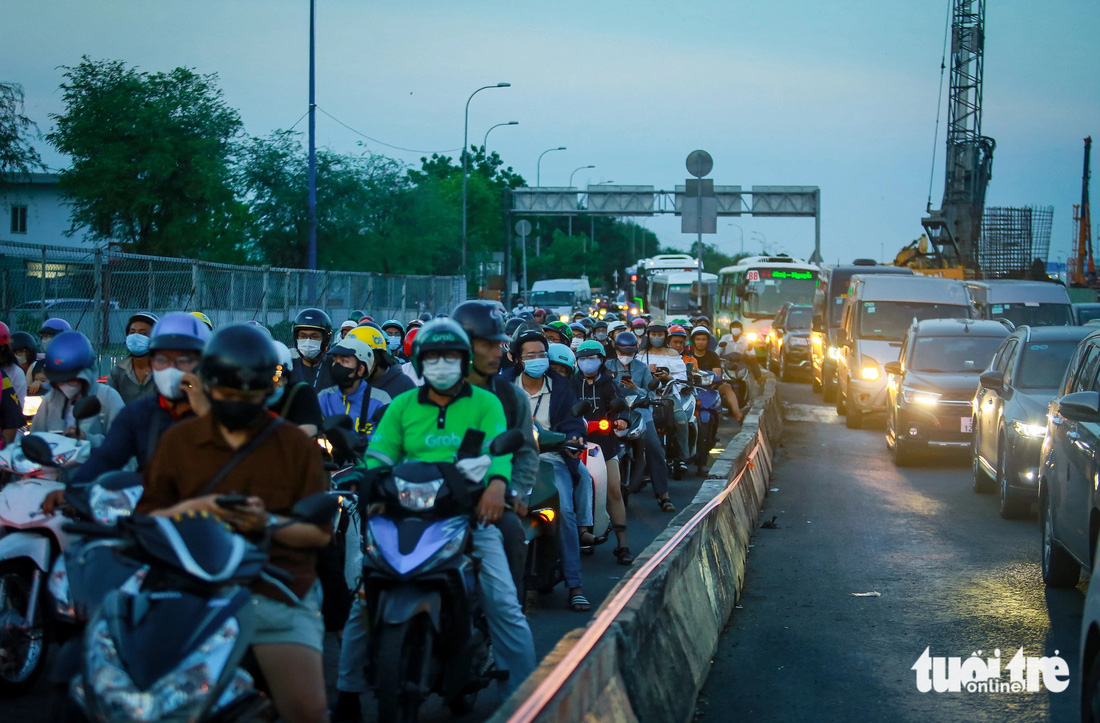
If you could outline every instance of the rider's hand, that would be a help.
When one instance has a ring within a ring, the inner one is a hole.
[[[75,426],[70,426],[65,429],[64,436],[75,439],[86,439],[84,433]]]
[[[477,514],[480,521],[489,524],[495,523],[501,516],[505,508],[505,500],[506,484],[500,478],[494,478],[482,494],[478,505]]]
[[[54,515],[64,504],[64,490],[54,490],[47,494],[41,505],[42,512],[46,515]]]
[[[660,381],[665,382],[670,379],[670,372],[662,370],[654,371],[654,377]]]
[[[521,517],[525,517],[529,511],[528,507],[525,503],[518,499],[514,503],[513,509],[516,514]]]
[[[29,381],[27,387],[27,395],[37,395],[41,388],[43,382],[37,381]]]
[[[180,389],[184,392],[188,399],[189,404],[196,416],[204,416],[210,411],[210,404],[208,399],[202,389],[201,383],[197,375],[193,372],[185,374],[181,379]]]
[[[585,444],[584,439],[578,437],[567,438],[566,442],[576,444],[583,448],[584,448]],[[580,452],[575,452],[565,449],[567,450],[562,450],[571,457],[576,458],[579,456]]]
[[[623,430],[627,429],[628,425],[627,421],[622,419],[618,419],[614,421],[614,427],[619,430]]]
[[[263,529],[268,523],[269,515],[265,508],[263,500],[257,497],[249,497],[245,506],[232,508],[224,508],[218,507],[217,515],[240,532],[246,533],[257,532]]]
[[[631,377],[628,379],[621,379],[620,382],[624,387],[628,389],[637,390],[638,388],[636,384]]]

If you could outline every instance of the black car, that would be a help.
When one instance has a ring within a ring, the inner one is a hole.
[[[1047,432],[1047,407],[1057,394],[1070,359],[1079,344],[1090,332],[1088,328],[1059,326],[1043,327],[1021,326],[1003,341],[986,372],[980,375],[980,385],[974,400],[973,473],[975,492],[999,491],[1001,516],[1007,519],[1018,517],[1030,510],[1030,505],[1037,500],[1038,476],[1041,448]]]
[[[807,370],[810,364],[810,334],[813,315],[812,305],[798,305],[788,301],[778,313],[767,338],[767,360],[769,368],[784,381],[790,381],[794,369]]]
[[[970,449],[973,426],[972,404],[981,372],[986,369],[1002,341],[1010,332],[1006,326],[996,321],[963,319],[928,319],[913,324],[907,332],[898,361],[885,364],[884,371],[890,375],[887,386],[887,422],[886,441],[898,467],[910,464],[918,454],[934,449]]]

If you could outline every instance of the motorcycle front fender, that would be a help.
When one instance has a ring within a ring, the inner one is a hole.
[[[380,620],[387,624],[397,625],[411,619],[417,614],[426,613],[431,621],[436,632],[441,632],[441,616],[442,600],[439,592],[411,586],[402,586],[385,591],[381,596],[378,603],[380,610]]]
[[[0,563],[20,558],[28,558],[43,572],[47,572],[50,568],[50,542],[48,538],[42,535],[16,531],[0,537]]]

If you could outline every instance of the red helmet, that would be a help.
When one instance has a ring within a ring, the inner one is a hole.
[[[405,336],[403,344],[403,348],[405,355],[411,358],[412,352],[412,348],[414,340],[420,327],[415,327],[408,332]]]
[[[675,336],[679,336],[687,338],[687,332],[684,327],[678,324],[673,324],[668,327],[668,334],[670,337]]]
[[[9,327],[4,323],[0,321],[0,346],[10,344],[11,340],[11,333]]]

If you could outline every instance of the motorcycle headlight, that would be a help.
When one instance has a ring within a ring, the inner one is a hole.
[[[43,396],[26,396],[23,405],[22,412],[25,417],[33,417],[37,412],[42,402]]]
[[[132,514],[137,501],[141,497],[142,487],[136,487],[124,490],[108,490],[98,485],[94,485],[91,489],[89,495],[89,502],[93,517],[101,523],[107,525],[112,525],[121,517],[127,517]]]
[[[59,555],[52,568],[48,580],[48,590],[54,601],[56,613],[61,617],[68,620],[75,620],[76,615],[72,598],[70,592],[70,588],[66,562],[64,555]]]
[[[569,323],[570,318],[568,314],[561,314],[559,318],[560,321],[565,323]]]
[[[1047,429],[1046,425],[1040,424],[1031,424],[1021,420],[1013,420],[1013,427],[1016,433],[1021,436],[1031,438],[1041,438],[1046,436]]]
[[[934,392],[925,391],[907,387],[902,387],[902,393],[905,403],[932,406],[937,404],[941,394]]]
[[[94,696],[105,717],[112,720],[153,721],[168,717],[193,717],[215,686],[229,658],[239,633],[239,626],[235,618],[229,618],[217,632],[208,638],[173,670],[146,690],[139,690],[125,670],[109,632],[106,620],[98,620],[89,631],[86,640],[86,652],[88,676],[85,689],[94,692]]]
[[[433,508],[439,491],[444,481],[439,479],[428,482],[416,483],[410,482],[398,477],[394,477],[395,485],[397,489],[401,506],[412,511],[425,511]]]

